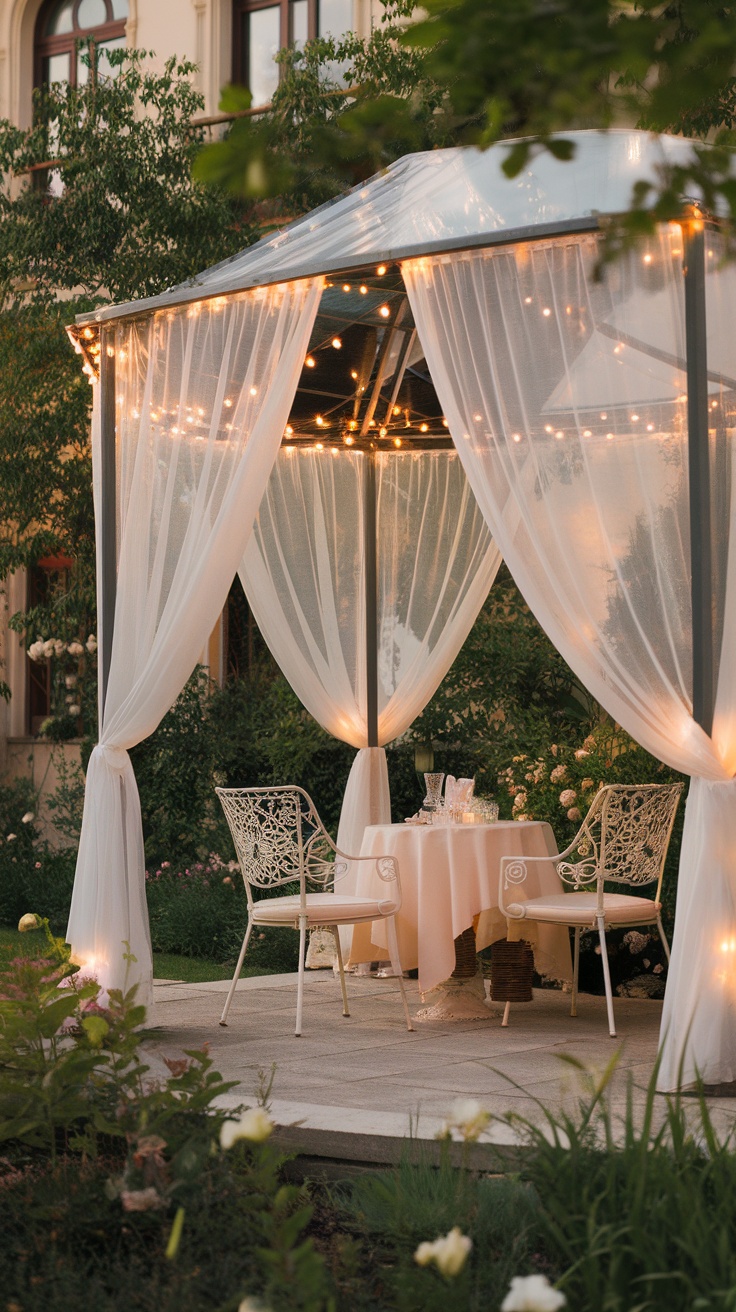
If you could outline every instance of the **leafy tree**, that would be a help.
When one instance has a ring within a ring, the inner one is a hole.
[[[710,150],[695,149],[686,164],[661,165],[656,183],[640,181],[633,188],[630,213],[618,229],[618,240],[630,238],[661,220],[682,213],[682,198],[701,190],[706,207],[736,215],[736,181],[730,176],[736,106],[736,18],[730,6],[712,0],[526,0],[427,0],[418,11],[410,0],[385,3],[385,24],[365,43],[352,37],[328,50],[326,43],[309,43],[303,53],[281,53],[288,70],[269,113],[255,120],[239,119],[226,142],[205,147],[196,165],[197,175],[221,182],[250,196],[272,195],[295,187],[296,179],[311,172],[333,182],[332,195],[410,150],[465,142],[483,146],[512,139],[504,166],[509,176],[517,175],[536,151],[546,150],[562,161],[572,159],[575,145],[559,135],[573,129],[632,125],[709,139]],[[345,60],[348,91],[335,97],[326,60]],[[284,141],[280,123],[288,105],[300,128],[292,141]],[[227,90],[222,104],[230,111],[244,106],[243,94]],[[293,92],[310,88],[301,105]]]
[[[93,66],[87,84],[76,89],[58,83],[36,92],[33,127],[24,130],[0,120],[0,168],[7,181],[0,199],[0,576],[54,553],[72,558],[71,587],[54,591],[31,613],[17,613],[10,622],[31,640],[41,637],[84,641],[95,628],[94,538],[89,437],[89,389],[63,329],[77,314],[105,302],[155,294],[247,244],[259,233],[256,221],[237,201],[191,180],[191,163],[203,136],[192,120],[204,105],[192,82],[193,64],[171,58],[159,74],[145,68],[143,51],[111,51],[112,77],[97,76]],[[53,169],[37,168],[52,159]]]

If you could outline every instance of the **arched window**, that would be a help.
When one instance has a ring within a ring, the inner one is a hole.
[[[278,84],[280,67],[273,60],[279,49],[291,44],[299,45],[317,36],[340,36],[353,26],[353,0],[233,0],[233,82],[251,89],[254,105],[268,104]]]
[[[35,81],[37,85],[66,81],[72,86],[84,85],[89,75],[89,69],[80,58],[80,43],[93,39],[96,46],[98,65],[101,71],[105,71],[105,51],[125,45],[125,22],[128,15],[128,0],[48,0],[41,8],[36,27],[35,52]]]

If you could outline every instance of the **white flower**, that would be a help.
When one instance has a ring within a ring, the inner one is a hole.
[[[45,658],[49,658],[55,654],[55,642],[52,638],[43,642],[43,652]]]
[[[270,1312],[267,1307],[260,1299],[249,1296],[239,1303],[238,1312]]]
[[[556,1312],[567,1304],[566,1296],[551,1286],[546,1276],[537,1274],[524,1277],[513,1277],[509,1292],[501,1305],[501,1312]]]
[[[45,644],[43,638],[32,643],[28,648],[28,657],[35,662],[45,659]]]
[[[254,1142],[261,1142],[270,1136],[274,1127],[272,1120],[262,1108],[257,1107],[245,1111],[238,1120],[227,1120],[221,1128],[220,1137],[221,1148],[228,1150],[240,1139],[244,1139]]]
[[[549,776],[552,783],[558,783],[564,780],[567,774],[567,769],[564,764],[560,764],[552,769]]]
[[[33,821],[35,817],[34,813],[32,811],[28,811],[22,816],[21,821],[22,824],[27,824]]]
[[[653,974],[659,974],[663,973],[663,967],[661,963],[657,963],[653,968]]]
[[[564,807],[571,807],[577,801],[577,794],[575,790],[571,788],[569,788],[562,791],[559,797],[560,804]]]
[[[486,1128],[490,1120],[490,1115],[476,1099],[457,1099],[453,1104],[450,1117],[445,1126],[445,1134],[453,1130],[457,1130],[465,1141],[476,1141]]]
[[[7,842],[11,842],[16,840],[17,836],[15,833],[11,833],[6,836],[6,840]]]
[[[584,791],[588,791],[594,787],[594,780],[587,777],[581,781],[581,789]]]
[[[37,929],[39,926],[39,921],[37,916],[32,913],[25,913],[20,919],[18,926],[18,931],[22,933]]]
[[[567,818],[574,822],[578,822],[581,820],[582,816],[580,809],[577,807],[571,807],[567,812]]]
[[[527,814],[523,813],[521,814],[517,814],[516,817],[517,822],[526,822],[531,818]]]
[[[79,716],[81,712],[81,708],[77,703],[69,705],[69,714],[75,718]]]
[[[419,1245],[414,1254],[414,1259],[417,1264],[424,1265],[434,1262],[441,1274],[445,1276],[455,1276],[461,1271],[472,1247],[472,1240],[461,1233],[458,1226],[452,1228],[446,1236],[437,1238],[433,1243],[424,1242]]]
[[[577,760],[585,759],[589,755],[589,751],[584,748],[580,748],[575,750],[574,755]]]
[[[89,634],[86,644],[87,651],[92,655],[97,649],[97,640],[94,634]]]
[[[527,798],[527,793],[525,789],[522,789],[515,795],[512,810],[517,811],[523,809],[526,804]]]
[[[75,657],[81,656],[84,651],[83,645],[78,640],[74,640],[68,644],[68,654]],[[67,682],[67,686],[72,686]],[[74,677],[73,675],[68,677]]]
[[[66,645],[61,639],[56,639],[53,644],[54,646],[54,652],[57,657],[59,657],[63,654],[66,649]]]

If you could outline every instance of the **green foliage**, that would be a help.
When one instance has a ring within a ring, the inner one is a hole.
[[[350,32],[340,38],[319,38],[280,52],[281,78],[268,112],[255,118],[237,118],[223,140],[205,145],[194,163],[194,177],[225,187],[233,194],[267,201],[260,211],[267,222],[269,214],[293,216],[328,200],[347,186],[354,185],[403,154],[450,143],[452,126],[443,110],[443,93],[432,78],[423,74],[420,57],[397,41],[413,6],[404,0],[384,0],[382,20],[366,40]],[[250,107],[250,95],[244,88],[224,88],[220,109],[234,114]]]
[[[393,1312],[472,1312],[499,1307],[513,1276],[527,1269],[535,1257],[538,1203],[532,1189],[515,1179],[480,1178],[450,1164],[449,1153],[444,1151],[438,1168],[416,1154],[389,1172],[376,1172],[358,1178],[350,1187],[335,1192],[334,1204],[360,1243],[358,1261],[361,1289],[354,1294],[358,1308],[391,1308]],[[430,1267],[418,1267],[413,1258],[417,1244],[447,1233],[454,1225],[473,1238],[473,1247],[466,1265],[458,1276],[447,1280]]]
[[[151,295],[245,246],[257,233],[239,206],[221,192],[192,182],[190,167],[203,133],[190,122],[204,106],[193,84],[194,65],[171,58],[160,73],[144,69],[142,51],[111,51],[114,77],[92,77],[77,90],[57,83],[36,92],[33,127],[24,130],[0,120],[0,171],[16,181],[0,193],[0,454],[0,577],[45,556],[60,554],[72,558],[70,582],[52,589],[31,611],[18,613],[10,623],[31,642],[40,638],[82,641],[95,632],[94,533],[89,436],[89,389],[63,329],[77,314],[103,302]],[[49,733],[57,738],[80,732],[80,718],[66,714],[63,691],[55,700],[55,722]],[[85,683],[84,732],[95,734],[95,677]],[[26,171],[51,157],[59,161],[52,174]]]
[[[18,958],[0,968],[0,1207],[0,1277],[8,1306],[62,1312],[83,1299],[98,1310],[114,1309],[123,1301],[145,1309],[212,1308],[214,1299],[235,1309],[245,1289],[265,1295],[275,1312],[319,1312],[327,1307],[324,1265],[304,1233],[312,1214],[303,1190],[282,1181],[283,1155],[269,1142],[240,1144],[226,1156],[216,1150],[225,1115],[213,1102],[228,1090],[204,1051],[166,1060],[168,1077],[151,1079],[140,1044],[144,1010],[117,990],[103,1000],[98,983],[74,976],[65,945],[47,932],[47,949],[39,958]]]
[[[574,1114],[554,1114],[546,1110],[540,1127],[509,1117],[525,1130],[530,1149],[524,1169],[541,1202],[541,1239],[557,1269],[565,1268],[559,1282],[571,1308],[604,1308],[612,1312],[689,1312],[696,1308],[724,1312],[733,1308],[736,1295],[736,1260],[732,1238],[736,1221],[736,1161],[732,1136],[720,1137],[702,1095],[693,1105],[679,1095],[661,1099],[656,1093],[658,1066],[651,1075],[643,1108],[635,1114],[630,1084],[623,1116],[614,1113],[604,1094],[615,1068],[615,1058],[598,1083],[588,1080],[589,1091]],[[572,1068],[581,1070],[579,1062],[567,1059]]]

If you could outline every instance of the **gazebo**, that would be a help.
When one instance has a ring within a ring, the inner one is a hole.
[[[356,851],[364,824],[389,818],[384,745],[409,727],[455,658],[503,557],[532,611],[583,683],[618,722],[659,759],[692,776],[685,821],[672,958],[663,1016],[661,1086],[736,1080],[736,634],[731,522],[736,351],[731,326],[736,281],[718,225],[694,207],[601,269],[604,219],[628,208],[632,183],[689,154],[691,142],[626,130],[573,133],[575,161],[565,165],[541,154],[513,181],[501,171],[506,148],[444,150],[404,158],[374,179],[189,282],[155,298],[97,310],[70,330],[94,382],[93,433],[101,655],[100,740],[89,762],[84,817],[68,935],[76,954],[109,987],[136,980],[146,1001],[151,981],[140,807],[128,749],[152,731],[183,688],[239,571],[265,638],[306,707],[330,730],[359,749],[345,796],[339,843]]]

